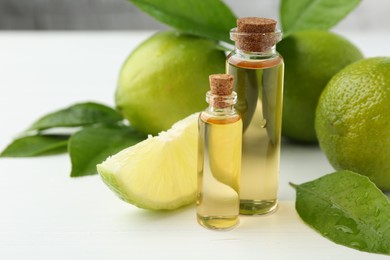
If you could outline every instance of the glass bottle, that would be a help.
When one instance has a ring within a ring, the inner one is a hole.
[[[241,165],[242,123],[241,117],[235,110],[234,105],[237,99],[237,95],[233,90],[233,76],[225,74],[216,74],[210,76],[210,90],[206,95],[206,100],[209,104],[208,108],[200,114],[199,120],[198,157],[198,180],[197,203],[197,220],[204,227],[212,229],[228,229],[237,225],[239,221],[239,180]]]
[[[227,56],[227,73],[235,77],[234,89],[239,97],[235,107],[242,116],[243,124],[243,142],[242,146],[243,152],[240,185],[240,213],[249,215],[258,214],[263,214],[273,211],[277,206],[278,183],[281,139],[282,106],[283,90],[284,65],[282,57],[276,51],[276,43],[280,41],[282,35],[280,31],[275,30],[276,24],[274,19],[248,17],[237,20],[237,28],[233,28],[230,33],[231,38],[235,43],[235,50]]]

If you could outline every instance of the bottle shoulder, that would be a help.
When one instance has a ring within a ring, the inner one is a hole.
[[[276,52],[271,55],[266,56],[264,55],[240,55],[242,54],[235,52],[237,51],[232,51],[227,57],[227,63],[236,67],[239,67],[251,69],[261,69],[279,66],[284,64],[283,57],[277,52]]]

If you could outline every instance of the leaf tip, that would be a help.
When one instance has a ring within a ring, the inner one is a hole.
[[[289,184],[292,188],[296,189],[299,185],[295,184],[291,182],[289,182]]]

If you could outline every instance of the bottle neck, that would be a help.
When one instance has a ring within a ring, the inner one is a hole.
[[[213,114],[222,115],[227,115],[235,113],[234,105],[236,104],[237,100],[237,96],[236,92],[233,91],[231,95],[225,96],[223,96],[212,94],[209,90],[206,95],[206,100],[209,105],[207,109],[208,112]]]
[[[274,56],[277,55],[276,49],[276,45],[274,45],[270,47],[264,51],[260,52],[249,51],[240,49],[236,44],[235,49],[235,54],[245,59],[251,59],[255,58],[260,59],[269,58]]]

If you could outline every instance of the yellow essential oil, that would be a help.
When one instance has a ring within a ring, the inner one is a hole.
[[[278,199],[278,184],[280,157],[282,110],[284,65],[282,57],[275,51],[275,46],[281,37],[281,32],[275,32],[276,21],[270,19],[260,18],[242,18],[238,20],[238,27],[231,31],[231,37],[236,43],[236,49],[227,56],[227,73],[235,77],[234,89],[237,93],[238,99],[235,108],[242,115],[243,123],[242,164],[240,182],[240,213],[249,215],[269,213],[277,207]]]
[[[206,110],[202,112],[199,118],[198,173],[197,212],[197,220],[203,226],[210,229],[228,229],[237,225],[239,221],[239,206],[240,202],[239,193],[239,186],[241,165],[242,121],[240,115],[234,110],[234,103],[236,99],[236,94],[232,90],[233,86],[232,77],[225,74],[211,75],[210,79],[212,86],[212,90],[207,93],[207,100],[210,105]],[[221,86],[216,83],[220,88],[225,87],[231,83],[230,89],[224,91],[228,93],[213,93],[213,81],[225,82]]]

